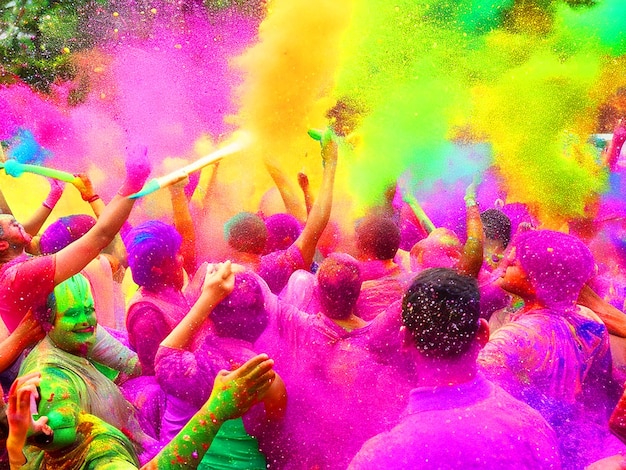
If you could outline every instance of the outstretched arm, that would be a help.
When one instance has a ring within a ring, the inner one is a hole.
[[[215,266],[207,271],[200,297],[195,303],[187,314],[165,339],[161,342],[161,346],[177,349],[187,349],[193,338],[194,333],[200,327],[217,304],[225,298],[234,289],[234,275],[230,260]]]
[[[292,215],[302,222],[306,219],[306,215],[300,199],[295,191],[292,183],[285,175],[279,167],[267,159],[266,158],[265,165],[267,170],[279,191],[285,206],[286,212]]]
[[[54,279],[55,285],[67,279],[81,270],[105,248],[114,238],[128,217],[135,201],[126,197],[141,189],[150,172],[150,166],[147,156],[147,151],[145,147],[136,147],[129,152],[126,160],[127,174],[125,182],[118,193],[104,209],[95,226],[82,237],[55,254],[56,258],[55,275]]]
[[[483,228],[478,204],[476,200],[476,182],[474,181],[467,188],[465,197],[466,211],[467,239],[462,252],[461,257],[456,266],[457,271],[465,275],[473,277],[477,277],[482,266],[483,260],[483,249],[484,239]]]
[[[588,285],[584,285],[580,292],[577,303],[592,310],[602,320],[610,334],[624,338],[626,338],[626,314],[604,300]]]
[[[310,266],[313,260],[317,243],[325,228],[329,220],[332,207],[334,182],[338,156],[338,148],[336,138],[330,133],[325,133],[322,139],[322,147],[321,152],[323,168],[323,176],[318,198],[315,202],[308,217],[303,230],[298,238],[294,243],[300,250],[305,266]]]
[[[206,403],[177,435],[155,458],[143,466],[141,470],[174,469],[194,469],[202,459],[222,424],[227,420],[242,416],[250,407],[262,400],[274,381],[273,361],[266,354],[261,354],[248,361],[236,370],[230,372],[223,370],[218,373],[210,396]]]
[[[28,220],[23,223],[23,226],[26,232],[32,236],[35,236],[39,231],[49,216],[62,195],[65,184],[55,179],[48,179],[50,186],[50,190],[47,197],[39,207],[35,211]]]
[[[186,178],[183,182],[169,186],[173,211],[173,218],[175,227],[182,237],[181,253],[183,257],[184,267],[189,276],[193,275],[197,269],[196,250],[196,237],[194,225],[189,207],[189,203],[185,193],[185,188],[190,179]]]
[[[306,208],[307,218],[312,209],[314,202],[314,198],[310,190],[308,176],[302,172],[298,172],[298,182],[303,194]]]

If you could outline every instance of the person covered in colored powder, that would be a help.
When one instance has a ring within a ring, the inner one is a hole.
[[[211,381],[218,370],[242,363],[255,355],[254,343],[267,325],[268,315],[264,307],[263,293],[255,275],[251,272],[233,273],[230,262],[210,266],[198,303],[205,303],[208,307],[201,309],[193,308],[162,342],[156,358],[156,378],[167,395],[167,406],[162,427],[161,442],[168,442],[197,411],[207,399]],[[199,468],[241,468],[250,470],[268,468],[265,456],[259,449],[259,443],[253,436],[271,432],[271,423],[282,420],[287,402],[285,386],[277,374],[260,407],[245,414],[242,419],[230,421],[224,424]],[[193,348],[193,332],[200,328],[208,329],[208,333],[199,347]],[[219,293],[211,284],[220,279]]]
[[[348,469],[471,468],[561,468],[555,433],[539,413],[526,404],[514,398],[498,386],[486,379],[477,366],[476,357],[489,338],[487,322],[480,318],[479,293],[476,280],[448,268],[432,268],[421,272],[412,283],[402,300],[402,315],[405,351],[415,363],[417,372],[417,386],[410,393],[408,406],[399,423],[391,430],[375,436],[364,444],[349,465]]]
[[[257,348],[268,352],[276,361],[277,367],[287,386],[289,400],[281,438],[277,442],[272,457],[279,461],[281,468],[314,468],[337,469],[345,468],[351,458],[365,440],[381,431],[399,415],[406,390],[404,375],[400,376],[393,367],[378,362],[370,352],[371,333],[379,319],[367,322],[355,315],[355,306],[360,293],[361,281],[359,262],[348,254],[332,253],[321,264],[315,276],[315,289],[319,309],[313,313],[307,313],[273,295],[265,285],[265,306],[270,318],[269,325],[256,343]]]
[[[128,254],[128,263],[133,279],[139,288],[128,304],[126,319],[126,328],[131,347],[137,352],[142,369],[142,376],[131,380],[123,385],[125,396],[138,408],[145,427],[151,427],[151,435],[161,440],[161,432],[160,427],[166,407],[166,398],[155,378],[155,358],[160,344],[181,321],[193,305],[187,298],[183,291],[185,280],[185,258],[182,254],[182,237],[174,227],[163,222],[154,220],[145,222],[131,229],[124,238]],[[196,339],[191,341],[194,346],[201,344],[203,330],[199,330]]]
[[[559,435],[563,462],[567,467],[578,468],[606,455],[616,443],[608,437],[607,417],[617,400],[611,374],[611,361],[607,328],[592,311],[576,304],[579,292],[592,273],[594,262],[589,249],[577,238],[563,233],[546,230],[530,230],[517,236],[507,258],[506,270],[498,283],[503,289],[522,298],[524,306],[512,316],[511,321],[495,331],[479,356],[479,363],[486,376],[517,397],[541,412]]]
[[[361,276],[363,282],[362,291],[357,303],[356,310],[357,315],[367,321],[372,320],[391,303],[399,299],[407,286],[406,277],[403,270],[394,260],[399,248],[401,239],[400,230],[393,219],[384,215],[373,213],[357,221],[355,230],[356,246],[357,252],[356,256],[359,261]]]
[[[47,440],[55,440],[48,416],[40,416],[37,420],[33,419],[33,400],[41,400],[40,390],[44,385],[40,373],[36,372],[18,378],[9,391],[8,417],[9,431],[7,444],[10,469],[62,468],[66,470],[108,469],[127,470],[139,468],[139,462],[127,435],[95,416],[82,412],[77,415],[75,431],[65,434],[71,445],[39,454],[39,459],[27,459],[33,446],[31,442],[36,435],[45,435]],[[274,380],[273,361],[263,354],[254,357],[233,371],[221,370],[215,377],[210,397],[174,439],[161,450],[158,455],[142,466],[141,470],[174,469],[196,469],[223,423],[240,416],[264,397]]]
[[[131,440],[136,446],[138,453],[144,453],[144,463],[158,451],[158,443],[142,430],[133,407],[123,396],[118,387],[113,381],[119,377],[118,371],[112,371],[90,358],[90,351],[96,344],[98,327],[91,288],[86,278],[79,273],[55,287],[45,306],[36,309],[35,313],[40,323],[47,332],[46,337],[26,356],[21,366],[20,375],[39,371],[43,379],[41,390],[42,399],[39,404],[39,414],[49,416],[48,424],[54,432],[54,440],[48,448],[65,447],[73,443],[77,416],[82,412],[92,414],[120,430],[127,432]]]

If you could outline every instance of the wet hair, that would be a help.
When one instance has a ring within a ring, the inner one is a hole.
[[[412,333],[416,347],[425,357],[440,358],[456,358],[468,350],[478,330],[480,313],[479,301],[480,297],[476,278],[462,275],[453,269],[445,268],[432,268],[423,271],[415,278],[402,300],[402,321],[406,328]]]
[[[356,242],[358,250],[362,253],[374,256],[376,259],[383,260],[391,259],[395,256],[400,245],[401,237],[400,231],[397,225],[391,218],[381,215],[369,215],[357,222],[356,229]]]
[[[571,306],[576,302],[581,289],[593,272],[595,263],[591,252],[581,240],[571,235],[549,230],[531,230],[517,235],[514,243],[516,258],[527,275],[535,291],[537,298],[549,307],[556,307],[560,305]]]
[[[235,282],[233,291],[216,306],[209,316],[213,322],[215,331],[218,336],[236,338],[252,342],[256,341],[268,324],[268,315],[265,309],[263,292],[255,275],[249,271],[235,274]]]
[[[268,235],[264,252],[269,253],[281,250],[285,250],[293,244],[299,236],[302,230],[301,225],[297,218],[289,214],[283,213],[279,213],[268,217],[265,220]]]
[[[322,262],[316,274],[318,283],[319,297],[323,313],[330,318],[335,319],[344,319],[350,316],[359,296],[362,283],[359,266],[357,261],[349,255],[340,253],[333,253]]]
[[[125,235],[124,240],[127,251],[128,264],[131,270],[133,280],[137,285],[151,288],[158,280],[151,268],[158,267],[166,267],[174,262],[181,246],[182,238],[174,227],[159,221],[147,221],[133,228]]]
[[[260,254],[264,252],[267,241],[268,235],[267,227],[261,217],[256,214],[248,212],[240,212],[227,221],[224,226],[224,236],[229,245],[237,251],[245,253]]]
[[[60,218],[50,225],[41,236],[39,243],[41,254],[46,255],[56,253],[84,235],[96,224],[96,220],[91,216],[84,214],[77,214]]]
[[[511,221],[509,217],[500,210],[492,208],[484,211],[480,214],[480,216],[483,226],[483,230],[486,238],[493,240],[500,240],[506,249],[510,241],[511,233]]]

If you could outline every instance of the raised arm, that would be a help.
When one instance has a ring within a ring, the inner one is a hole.
[[[217,304],[225,298],[234,289],[234,274],[231,268],[231,262],[227,261],[214,266],[210,266],[207,271],[200,296],[187,314],[165,339],[161,342],[161,346],[177,349],[187,349],[192,342],[195,331],[200,327]]]
[[[483,254],[484,236],[482,223],[478,204],[476,200],[476,182],[472,182],[467,188],[465,197],[466,211],[467,239],[462,252],[461,257],[456,266],[457,271],[468,276],[477,277],[483,262]]]
[[[89,203],[96,218],[99,218],[105,207],[105,204],[96,192],[90,179],[86,173],[80,173],[74,176],[77,177],[72,184],[77,188],[81,195],[81,197],[85,202]]]
[[[280,168],[268,159],[265,159],[265,166],[280,193],[286,209],[286,212],[292,215],[302,222],[306,219],[306,213],[299,197],[292,183],[285,175]]]
[[[79,173],[73,184],[79,191],[83,200],[89,204],[97,220],[106,206],[104,202],[96,192],[90,179],[86,173]],[[116,258],[118,264],[112,261],[111,265],[114,272],[119,265],[125,266],[127,257],[125,246],[119,233],[118,233],[104,251]]]
[[[54,179],[48,179],[50,186],[50,190],[47,197],[43,202],[33,213],[28,220],[22,224],[26,232],[32,236],[35,236],[39,231],[53,210],[62,195],[64,187],[64,183]]]
[[[322,138],[322,148],[321,152],[323,168],[323,175],[319,195],[312,208],[303,230],[298,238],[294,243],[300,250],[305,266],[310,266],[313,260],[317,243],[325,228],[329,220],[332,207],[334,182],[338,156],[338,148],[336,140],[328,131]]]
[[[183,259],[184,267],[189,276],[193,275],[197,269],[196,250],[196,237],[195,228],[189,207],[189,203],[185,191],[185,187],[189,182],[188,178],[182,182],[169,186],[173,211],[173,218],[175,227],[182,237],[181,252]]]
[[[10,464],[10,469],[15,470],[19,469],[27,462],[23,452],[27,437],[30,434],[40,432],[46,435],[52,434],[51,428],[47,425],[48,419],[45,415],[34,421],[33,416],[37,411],[32,409],[32,404],[39,396],[37,389],[41,380],[41,373],[32,373],[18,378],[12,385],[8,397],[8,409],[9,435],[7,441],[7,448]]]
[[[54,282],[57,284],[67,279],[81,270],[105,248],[114,238],[128,217],[134,204],[134,199],[129,199],[127,196],[141,189],[150,172],[150,166],[147,156],[146,147],[135,147],[129,151],[126,161],[127,173],[126,179],[122,187],[103,211],[95,226],[84,236],[69,245],[55,254],[56,261]]]
[[[307,218],[310,213],[312,209],[314,202],[314,198],[310,190],[308,176],[302,172],[298,172],[298,183],[303,193],[307,214]]]

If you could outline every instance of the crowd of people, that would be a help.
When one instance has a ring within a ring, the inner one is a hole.
[[[619,249],[607,250],[604,229],[557,231],[542,229],[526,210],[527,219],[508,217],[506,205],[482,209],[477,202],[475,182],[467,187],[465,233],[433,225],[412,196],[393,188],[385,201],[354,222],[354,232],[347,237],[331,218],[338,151],[337,136],[328,131],[321,136],[322,179],[318,195],[311,194],[306,175],[298,175],[303,201],[284,201],[285,208],[300,207],[290,213],[234,213],[222,229],[231,254],[225,260],[200,260],[195,246],[203,243],[190,212],[190,192],[180,184],[170,187],[174,221],[146,220],[131,227],[127,221],[135,200],[128,197],[142,188],[151,170],[146,147],[127,149],[126,179],[113,199],[105,204],[85,174],[73,183],[94,213],[64,216],[42,228],[64,189],[52,182],[49,195],[28,221],[16,221],[4,197],[0,197],[0,313],[4,333],[0,347],[0,377],[4,395],[0,424],[4,444],[0,461],[1,468],[92,469],[100,468],[383,469],[446,468],[621,468],[626,465],[626,395],[622,397],[626,371],[624,356],[626,282],[612,267],[621,264]],[[626,138],[626,127],[619,123],[605,158],[615,160]],[[269,169],[280,187],[278,168]],[[218,178],[215,166],[209,186]]]

